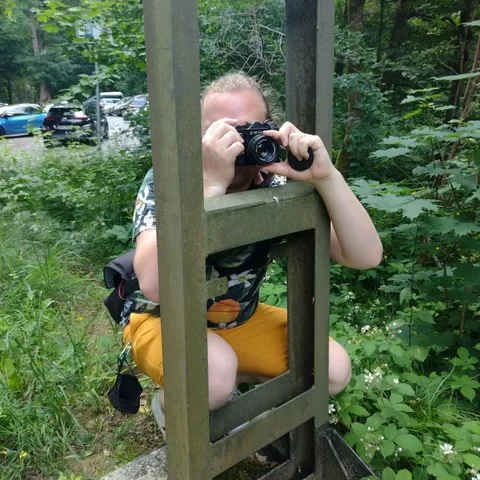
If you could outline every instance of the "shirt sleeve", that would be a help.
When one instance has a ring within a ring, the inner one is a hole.
[[[136,237],[143,231],[147,229],[155,229],[156,227],[155,207],[153,173],[153,169],[150,169],[146,175],[141,186],[135,202],[135,208],[133,218],[133,225],[132,240],[135,241]]]

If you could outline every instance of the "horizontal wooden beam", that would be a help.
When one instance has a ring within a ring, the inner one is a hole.
[[[326,211],[320,197],[311,184],[298,182],[294,182],[282,186],[205,199],[207,240],[206,242],[208,254],[214,253],[232,248],[315,228],[319,225],[319,217],[326,215]],[[321,234],[328,236],[328,229],[322,229]]]

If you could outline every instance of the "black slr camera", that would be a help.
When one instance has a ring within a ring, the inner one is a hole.
[[[250,123],[241,126],[237,126],[236,130],[240,133],[245,145],[244,153],[236,158],[235,166],[258,165],[269,165],[276,162],[280,162],[280,151],[279,144],[271,137],[265,136],[263,132],[267,130],[279,130],[275,123],[269,121],[262,123],[258,122]],[[288,163],[294,170],[301,171],[308,169],[312,165],[314,157],[312,150],[309,147],[309,160],[299,160],[289,152],[288,155]]]
[[[240,134],[245,144],[245,149],[243,154],[236,158],[235,166],[255,165],[268,165],[280,161],[279,152],[279,145],[273,138],[264,135],[263,131],[272,130],[278,130],[278,128],[271,120],[264,123],[256,122],[235,127]]]

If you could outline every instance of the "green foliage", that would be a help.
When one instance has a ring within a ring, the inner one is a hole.
[[[59,223],[38,210],[34,212],[22,211],[10,205],[0,211],[0,311],[0,386],[2,393],[0,400],[0,467],[3,479],[37,478],[37,475],[56,476],[58,464],[65,466],[65,458],[80,457],[95,440],[83,423],[82,417],[84,410],[96,412],[106,407],[105,400],[101,396],[113,379],[116,347],[115,336],[92,338],[90,334],[92,324],[106,314],[97,309],[104,291],[95,283],[96,271],[89,268],[89,260],[82,256],[75,238]]]
[[[75,146],[70,148],[60,148],[44,150],[41,156],[30,158],[23,158],[22,165],[16,164],[17,153],[10,152],[5,147],[1,153],[5,164],[0,170],[0,207],[16,204],[29,211],[42,210],[63,223],[65,230],[78,232],[83,238],[83,243],[87,251],[98,253],[100,257],[91,259],[98,262],[106,257],[126,250],[130,244],[131,222],[134,201],[141,181],[152,160],[148,154],[124,150],[118,154],[104,153],[93,147]]]

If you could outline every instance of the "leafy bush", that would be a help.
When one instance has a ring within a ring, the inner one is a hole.
[[[114,153],[107,153],[91,147],[80,146],[43,150],[37,157],[21,156],[18,162],[18,151],[14,156],[4,144],[0,149],[0,158],[2,162],[0,169],[0,207],[13,203],[19,204],[26,210],[33,212],[40,210],[61,222],[64,229],[78,234],[77,240],[83,244],[92,261],[102,262],[106,257],[120,253],[130,245],[131,221],[136,194],[143,178],[151,163],[151,156],[142,150],[140,154],[135,150],[124,150]]]

